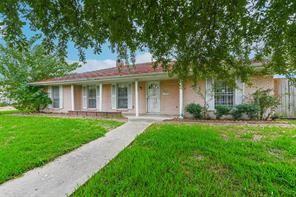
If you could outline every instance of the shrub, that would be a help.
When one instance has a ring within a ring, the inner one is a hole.
[[[278,98],[274,96],[270,95],[271,90],[269,89],[265,90],[261,89],[258,89],[253,95],[254,104],[258,106],[259,108],[259,119],[268,119],[274,112],[277,107],[280,103]],[[270,111],[265,118],[264,115],[265,114],[266,114],[269,109]]]
[[[23,112],[37,112],[43,109],[49,104],[51,103],[51,99],[49,98],[48,97],[47,93],[45,92],[41,89],[37,87],[24,85],[22,86],[21,86],[14,92],[11,91],[11,96],[13,96],[14,100],[12,104],[15,108]]]
[[[241,104],[236,106],[235,106],[231,112],[232,115],[234,119],[240,119],[244,113],[245,114],[249,117],[247,118],[254,119],[258,117],[259,109],[259,107],[257,105],[253,104]]]
[[[231,114],[235,120],[236,120],[240,119],[243,113],[239,108],[235,107],[231,110]]]
[[[192,104],[188,104],[185,108],[186,111],[192,115],[194,115],[192,116],[196,119],[198,119],[202,118],[202,108],[199,104],[191,103]]]
[[[217,119],[220,119],[223,115],[227,115],[231,113],[230,112],[232,108],[228,106],[222,105],[218,105],[214,108],[216,108],[216,110],[215,114]]]
[[[10,106],[9,105],[9,104],[5,102],[0,102],[0,107]]]

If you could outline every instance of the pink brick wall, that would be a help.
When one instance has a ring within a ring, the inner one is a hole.
[[[193,85],[193,82],[189,81],[186,81],[184,84],[184,106],[185,106],[191,103],[197,103],[201,105],[202,106],[204,105],[205,87],[205,81],[198,81],[195,88]]]
[[[146,105],[147,101],[146,92],[146,82],[139,82],[139,113],[141,114],[146,113],[147,109]],[[135,106],[135,96],[133,96],[133,102]]]
[[[163,80],[165,81],[160,81],[160,110],[161,114],[173,115],[177,115],[179,112],[179,85],[177,80]]]
[[[250,79],[251,84],[249,85],[245,85],[244,93],[245,99],[246,102],[250,100],[252,98],[252,94],[258,89],[262,88],[263,89],[270,89],[274,90],[274,80],[272,76],[255,76]]]
[[[179,85],[177,80],[174,79],[170,80],[160,80],[160,106],[161,114],[178,115],[179,111]],[[205,89],[206,82],[204,80],[198,82],[196,87],[194,88],[192,82],[188,81],[184,82],[184,107],[191,103],[197,103],[202,106],[204,105]],[[257,88],[269,89],[273,89],[276,85],[276,81],[270,76],[263,77],[261,76],[255,76],[251,78],[252,85],[245,85],[244,94],[247,98],[250,98],[251,94],[255,92]],[[143,114],[147,112],[147,95],[146,91],[147,82],[139,82],[139,113]],[[109,112],[120,111],[111,109],[111,84],[103,84],[103,111]],[[71,110],[71,86],[67,85],[69,86],[64,86],[64,109],[50,109],[45,111],[60,112],[66,112]],[[75,110],[82,110],[82,87],[79,85],[75,85],[74,91],[75,99]],[[128,113],[135,113],[135,85],[133,81],[132,86],[132,109],[122,110],[123,112]],[[188,115],[187,113],[184,115]]]

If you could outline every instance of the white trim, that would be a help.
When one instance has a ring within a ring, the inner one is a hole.
[[[127,83],[126,82],[127,86],[128,90],[127,89],[128,93],[128,108],[127,109],[131,110],[133,107],[133,90],[132,83]],[[125,84],[125,83],[121,83],[124,84]]]
[[[101,82],[99,85],[99,98],[100,96],[99,103],[99,111],[103,111],[103,85]]]
[[[100,86],[98,85],[95,86],[96,92],[96,107],[97,111],[100,111],[100,99],[101,101],[100,94]]]
[[[63,98],[64,94],[63,96],[64,90],[63,92],[63,87],[61,84],[59,87],[59,108],[62,109],[64,108],[63,104],[64,106],[64,100]]]
[[[82,86],[82,108],[83,110],[87,110],[88,106],[87,105],[88,101],[87,103],[87,86]]]
[[[139,99],[138,86],[138,82],[136,79],[135,84],[135,105],[136,117],[140,116],[139,115]]]
[[[62,109],[61,105],[62,107],[62,99],[61,101],[62,97],[61,98],[62,94],[61,86],[55,85],[57,86],[51,86],[51,95],[52,93],[51,98],[53,103],[54,101],[54,95],[53,91],[54,87],[57,87],[58,89],[59,94],[58,99],[59,99],[59,103],[58,107],[54,107],[54,105],[52,102],[52,107],[50,108],[57,110],[58,109]]]
[[[117,109],[117,84],[111,84],[111,109],[115,109],[113,110]]]
[[[213,87],[214,89],[214,80],[212,79],[206,79],[206,96],[205,96],[207,107],[208,105],[208,110],[213,111],[211,110],[215,110],[215,104],[214,91]]]
[[[115,110],[132,110],[133,108],[133,87],[131,82],[123,82],[121,83],[115,83],[111,84],[111,108]],[[118,108],[118,86],[121,85],[122,85],[126,87],[127,89],[127,108]]]
[[[75,102],[74,89],[74,85],[71,85],[71,110],[74,111],[75,109]]]
[[[234,99],[234,105],[238,105],[243,103],[244,95],[244,84],[240,79],[236,79],[236,87],[234,93],[235,93],[234,96],[235,94]]]
[[[112,82],[117,83],[119,79],[120,80],[125,80],[125,82],[130,82],[128,81],[139,79],[139,81],[145,81],[152,80],[156,78],[156,80],[176,79],[176,76],[170,77],[167,72],[160,72],[158,73],[132,74],[121,76],[114,76],[102,77],[87,79],[85,78],[73,80],[50,81],[42,82],[38,82],[28,83],[31,85],[56,85],[65,84],[63,85],[70,84],[75,84],[90,83],[107,82],[111,83]]]
[[[179,118],[182,119],[183,119],[184,115],[184,110],[183,112],[184,106],[184,95],[183,82],[181,81],[179,81]]]
[[[50,109],[53,108],[53,101],[52,90],[52,86],[48,86],[47,93],[48,91],[48,96],[50,99],[52,103],[50,105],[49,103],[47,107]]]
[[[98,105],[97,100],[97,86],[93,85],[88,85],[90,86],[86,86],[86,92],[87,98],[86,96],[87,100],[87,109],[94,110],[96,110]],[[95,99],[96,103],[95,101],[95,107],[91,108],[89,106],[89,90],[90,88],[94,88],[96,93]]]
[[[289,76],[289,78],[285,75],[281,75],[277,74],[275,75],[273,75],[273,79],[287,79],[292,78],[296,78],[296,75]]]

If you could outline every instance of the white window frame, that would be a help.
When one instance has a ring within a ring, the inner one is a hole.
[[[222,81],[216,81],[214,84],[214,104],[215,106],[220,105],[232,107],[233,106],[237,103],[235,101],[236,95],[235,96],[236,91],[235,88],[232,88],[230,87]],[[224,97],[224,103],[217,103],[217,96]],[[226,92],[217,92],[217,83],[219,84],[218,87],[219,85],[222,89],[226,90]],[[219,95],[217,94],[219,93]],[[232,96],[232,100],[231,98]]]
[[[83,85],[82,88],[82,108],[83,110],[87,110],[89,109],[91,110],[102,111],[102,93],[103,84],[101,83],[98,85]],[[91,89],[95,89],[95,95],[92,99],[96,100],[95,101],[95,106],[91,107],[90,108],[89,101],[90,97],[89,96],[89,90]]]
[[[116,103],[117,109],[120,109],[125,110],[129,108],[129,89],[128,91],[129,87],[129,84],[127,83],[120,83],[116,85]],[[119,107],[119,97],[118,92],[119,94],[118,90],[120,87],[121,85],[124,89],[125,87],[127,92],[126,99],[127,101],[126,106],[128,107]]]
[[[127,110],[132,109],[132,83],[116,83],[111,85],[111,101],[112,109],[121,110]],[[127,89],[127,108],[119,108],[118,105],[118,87],[121,86],[125,86]]]
[[[86,87],[87,93],[86,91],[87,97],[87,108],[90,109],[96,109],[97,107],[97,90],[96,86],[88,86]],[[93,98],[90,98],[89,94],[90,89],[94,89],[95,90],[95,94]],[[94,107],[90,107],[89,102],[90,99],[94,100],[95,101],[95,105]]]
[[[61,97],[60,93],[61,95],[60,86],[52,86],[51,89],[51,97],[52,103],[51,107],[54,109],[57,109],[61,108]],[[58,98],[53,98],[55,97],[54,94],[54,89],[57,88],[58,94]],[[58,99],[58,107],[55,107],[54,103],[55,101],[53,100]]]
[[[214,87],[215,82],[213,79],[209,78],[207,79],[206,80],[206,84],[205,86],[206,90],[205,95],[206,103],[208,107],[208,110],[214,111],[215,109],[215,91]],[[244,102],[245,96],[245,84],[239,79],[241,78],[237,78],[236,81],[236,88],[234,88],[234,95],[233,106],[236,105],[242,104]]]
[[[96,106],[98,111],[102,111],[103,106],[101,105],[103,105],[102,100],[103,89],[101,88],[103,88],[103,84],[101,82],[100,84],[96,86]]]

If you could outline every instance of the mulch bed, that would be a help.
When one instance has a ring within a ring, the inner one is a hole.
[[[268,120],[264,121],[260,120],[229,120],[225,119],[220,120],[216,119],[199,120],[187,118],[181,119],[177,118],[173,118],[175,119],[165,120],[165,122],[188,123],[197,123],[216,124],[235,124],[242,125],[246,124],[263,125],[271,125],[269,124],[278,125],[289,125],[289,123],[287,121],[283,120]]]

